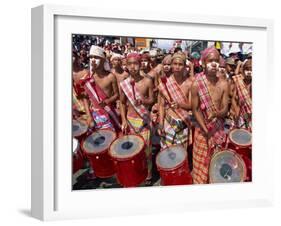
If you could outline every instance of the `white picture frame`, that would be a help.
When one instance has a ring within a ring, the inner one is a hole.
[[[200,209],[246,207],[272,205],[273,199],[273,177],[266,176],[273,168],[271,163],[274,150],[274,144],[270,142],[268,121],[272,120],[267,116],[266,108],[261,103],[269,106],[273,103],[264,99],[273,92],[271,88],[273,84],[272,74],[273,42],[273,24],[271,20],[248,18],[204,16],[166,12],[116,11],[112,9],[104,9],[50,5],[44,5],[32,9],[32,178],[32,187],[31,213],[33,217],[43,220],[50,220],[94,217],[153,213],[169,211],[183,211]],[[104,35],[113,34],[132,36],[145,35],[149,37],[197,39],[211,40],[246,41],[253,42],[253,70],[256,77],[253,83],[253,149],[255,153],[253,157],[253,182],[249,183],[234,184],[202,185],[120,189],[103,190],[71,191],[71,115],[69,86],[71,79],[71,56],[69,52],[71,40],[70,33],[83,33]],[[91,25],[96,25],[92,32],[88,33]],[[66,60],[64,65],[60,64],[61,60]],[[264,90],[261,95],[258,90]]]

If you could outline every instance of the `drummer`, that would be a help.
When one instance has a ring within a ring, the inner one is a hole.
[[[151,174],[152,167],[151,144],[151,131],[149,126],[150,124],[150,113],[148,109],[153,103],[153,83],[151,79],[140,75],[140,58],[139,54],[135,53],[130,53],[127,57],[127,66],[129,73],[129,77],[121,82],[120,85],[121,90],[120,95],[120,102],[121,100],[120,110],[122,122],[122,129],[123,133],[128,133],[128,132],[141,135],[144,139],[146,143],[146,154],[148,165],[148,175],[146,179],[147,184],[151,183],[152,172]]]
[[[226,80],[220,80],[217,76],[219,65],[220,56],[218,51],[213,47],[209,47],[202,52],[201,60],[203,64],[204,70],[203,72],[197,75],[195,81],[192,86],[192,107],[193,113],[199,126],[195,129],[193,149],[193,172],[192,170],[193,182],[196,184],[203,184],[208,182],[208,172],[212,151],[215,145],[222,144],[225,140],[225,135],[223,127],[224,123],[224,119],[228,112],[229,94],[229,86]]]
[[[105,128],[115,130],[121,129],[120,121],[118,115],[113,106],[113,105],[118,98],[119,94],[117,85],[116,78],[113,74],[109,72],[109,64],[106,59],[106,55],[104,51],[101,47],[96,46],[92,45],[90,51],[90,63],[91,67],[90,78],[86,82],[84,86],[86,92],[89,98],[90,107],[86,109],[92,116],[95,125],[95,129],[100,129]]]
[[[77,120],[84,124],[87,124],[89,127],[92,123],[92,118],[90,114],[87,114],[86,107],[86,105],[88,105],[84,91],[83,87],[83,83],[88,77],[89,71],[82,66],[81,60],[78,54],[74,52],[73,53],[73,86],[72,93],[73,119]]]
[[[186,60],[186,56],[182,53],[175,53],[171,60],[171,65],[172,73],[169,77],[165,77],[160,79],[160,83],[158,87],[160,92],[159,103],[159,116],[160,120],[158,133],[162,137],[161,142],[161,149],[165,148],[174,144],[180,144],[187,148],[188,142],[188,138],[189,130],[191,125],[190,120],[190,116],[189,112],[191,109],[191,91],[192,79],[185,74]]]
[[[239,128],[250,128],[251,126],[252,112],[252,90],[251,92],[252,86],[252,59],[247,59],[242,63],[240,63],[241,67],[241,73],[238,74],[234,76],[233,75],[234,91],[232,98],[232,104],[235,111],[235,115],[236,123]]]

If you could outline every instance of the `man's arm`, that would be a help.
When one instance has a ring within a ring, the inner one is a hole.
[[[187,102],[183,103],[179,103],[179,107],[187,111],[191,110],[192,109],[191,102],[191,90],[192,82],[190,82],[188,81],[186,85],[188,86],[187,90],[185,94],[186,98],[187,98]]]
[[[126,104],[127,99],[123,91],[121,89],[120,92],[120,112],[122,123],[122,131],[124,132],[126,131],[128,126],[126,116],[127,113]]]
[[[107,104],[110,104],[114,102],[118,99],[119,95],[119,93],[117,83],[116,76],[115,78],[114,74],[111,73],[110,76],[111,82],[113,93],[113,95],[105,100],[106,105]]]
[[[206,135],[208,132],[208,130],[204,122],[204,120],[201,112],[199,108],[200,105],[199,104],[198,87],[197,86],[194,82],[191,88],[192,102],[192,110],[195,117],[199,125]]]
[[[163,96],[159,94],[158,97],[159,114],[159,125],[160,129],[159,130],[161,131],[158,131],[159,135],[162,135],[164,127],[164,122],[165,114],[164,107],[165,101],[163,97],[161,97]]]

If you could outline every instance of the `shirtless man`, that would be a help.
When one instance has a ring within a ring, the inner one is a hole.
[[[92,124],[92,118],[90,114],[86,114],[88,113],[86,110],[88,104],[83,86],[83,82],[88,78],[89,71],[83,67],[80,56],[75,52],[73,52],[73,94],[73,100],[72,98],[73,106],[73,118],[83,123],[88,125],[90,127]]]
[[[114,75],[108,71],[105,71],[106,67],[105,63],[106,57],[105,53],[103,49],[97,46],[91,46],[89,57],[92,70],[90,74],[90,77],[87,81],[84,86],[85,90],[89,97],[90,103],[90,108],[86,109],[92,115],[95,125],[95,129],[108,128],[113,130],[117,130],[120,126],[120,122],[116,113],[112,106],[113,103],[117,100],[119,96],[117,84],[116,79]]]
[[[201,60],[202,60],[204,71],[197,75],[195,81],[192,86],[192,107],[193,113],[199,126],[195,130],[193,152],[193,169],[192,174],[194,183],[208,183],[208,171],[211,157],[215,145],[221,145],[225,140],[225,134],[223,129],[224,119],[228,112],[229,94],[229,87],[227,81],[221,80],[216,76],[219,65],[219,53],[213,46],[203,51]]]
[[[127,66],[130,76],[126,79],[121,82],[120,85],[121,90],[120,95],[120,99],[121,103],[120,107],[122,123],[122,129],[123,133],[127,133],[129,129],[131,131],[129,132],[141,135],[146,143],[146,154],[148,166],[148,170],[147,183],[149,184],[152,176],[151,173],[152,167],[151,144],[150,140],[151,134],[149,126],[150,122],[148,107],[152,105],[154,99],[153,96],[153,84],[151,79],[144,77],[140,75],[140,56],[136,53],[132,53],[127,55]]]
[[[250,59],[246,59],[243,63],[241,62],[238,63],[238,67],[237,72],[239,72],[241,67],[241,73],[236,74],[238,75],[233,76],[233,91],[232,102],[232,107],[234,110],[234,114],[235,122],[237,127],[247,128],[251,128],[252,112],[252,60]]]
[[[167,55],[167,57],[166,55],[162,62],[163,68],[161,75],[162,76],[170,77],[171,73],[172,75],[171,64],[172,57],[171,55]]]
[[[188,145],[188,139],[190,123],[190,117],[189,110],[191,110],[191,93],[192,79],[184,73],[186,65],[185,66],[186,60],[185,55],[181,53],[177,53],[173,55],[171,61],[172,75],[167,78],[160,78],[159,90],[160,94],[159,103],[159,116],[160,120],[158,133],[162,136],[161,144],[162,148],[176,144],[182,144],[186,149]],[[164,133],[166,137],[163,137]]]
[[[130,75],[122,68],[121,63],[122,65],[122,55],[117,54],[113,54],[111,58],[111,62],[112,66],[111,73],[115,75],[116,77],[117,83],[119,87],[119,83],[128,77]]]

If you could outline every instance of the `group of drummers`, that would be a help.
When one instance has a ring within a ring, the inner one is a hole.
[[[88,67],[83,66],[80,54],[73,52],[73,148],[73,173],[82,167],[77,159],[80,155],[88,160],[95,176],[99,178],[116,177],[121,186],[126,187],[140,186],[151,183],[153,166],[157,167],[162,185],[197,184],[251,181],[251,166],[252,146],[251,142],[252,118],[252,59],[250,55],[241,60],[232,56],[225,59],[214,46],[208,47],[201,52],[200,65],[201,70],[195,70],[194,64],[189,55],[180,49],[166,55],[154,49],[141,53],[133,51],[122,54],[114,53],[108,54],[103,47],[92,45],[88,53],[89,60]],[[152,159],[152,150],[156,151],[156,159]]]

